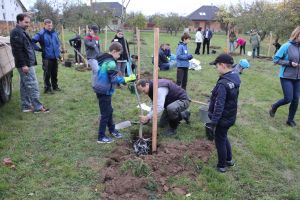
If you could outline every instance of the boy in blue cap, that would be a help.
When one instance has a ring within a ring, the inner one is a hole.
[[[226,167],[235,165],[232,159],[231,145],[227,137],[227,133],[230,127],[235,123],[237,112],[237,105],[239,92],[240,82],[239,75],[233,72],[232,66],[234,62],[233,58],[227,54],[220,54],[214,61],[209,64],[215,65],[220,75],[216,85],[212,91],[208,113],[211,122],[205,124],[206,128],[206,132],[208,136],[212,136],[211,139],[215,139],[215,144],[217,149],[218,159],[217,170],[220,172],[226,172]]]

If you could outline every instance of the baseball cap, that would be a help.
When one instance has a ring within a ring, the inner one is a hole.
[[[234,60],[233,60],[232,56],[231,56],[228,54],[222,53],[224,54],[221,54],[218,56],[217,57],[215,60],[209,63],[211,65],[216,65],[218,63],[233,64],[234,64]]]

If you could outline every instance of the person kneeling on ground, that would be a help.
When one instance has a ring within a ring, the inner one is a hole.
[[[164,127],[168,121],[170,128],[161,134],[168,136],[175,135],[179,123],[183,118],[188,124],[189,122],[190,112],[187,110],[190,104],[190,101],[185,90],[171,81],[166,79],[158,79],[158,93],[157,110],[158,114],[162,113],[159,124],[160,127]],[[153,83],[154,82],[142,79],[137,82],[137,89],[139,93],[143,93],[149,96],[153,102]],[[153,115],[152,109],[146,116],[140,116],[140,122],[144,124],[148,123],[152,119]]]
[[[98,98],[101,117],[99,125],[98,138],[97,143],[111,143],[113,140],[105,135],[106,127],[107,126],[111,134],[116,138],[122,138],[122,134],[115,129],[115,125],[113,121],[113,110],[111,102],[111,98],[114,92],[114,88],[117,84],[121,84],[126,83],[130,81],[134,81],[136,78],[134,74],[133,74],[128,77],[123,77],[118,75],[118,70],[116,61],[120,56],[122,52],[122,45],[117,42],[112,42],[109,48],[109,53],[105,53],[101,55],[98,59],[99,65],[97,66],[92,65],[92,87]]]
[[[220,54],[214,61],[209,64],[215,65],[220,76],[215,87],[212,91],[212,94],[210,98],[210,103],[208,111],[208,115],[211,121],[210,123],[206,123],[206,130],[208,135],[215,135],[215,144],[217,149],[218,159],[217,170],[220,172],[226,172],[226,167],[235,165],[232,159],[231,145],[227,137],[227,133],[230,127],[234,124],[236,120],[237,110],[237,106],[240,83],[239,75],[233,72],[232,66],[234,62],[232,57],[227,54]]]
[[[173,67],[175,63],[173,61],[171,65],[171,63],[166,55],[165,51],[166,49],[166,44],[161,44],[159,51],[159,66],[160,70],[164,71],[167,70],[168,70]]]

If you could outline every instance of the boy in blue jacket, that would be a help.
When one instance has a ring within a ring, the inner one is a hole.
[[[107,126],[111,134],[116,138],[122,138],[122,134],[115,129],[115,125],[113,121],[113,110],[111,102],[111,98],[114,92],[114,89],[116,85],[129,82],[130,81],[134,81],[136,78],[134,74],[133,74],[128,77],[123,77],[118,75],[118,70],[116,61],[120,56],[122,52],[122,45],[117,42],[112,42],[109,48],[109,53],[105,53],[98,57],[98,61],[99,65],[97,66],[92,66],[92,87],[98,98],[101,117],[99,125],[98,138],[97,143],[111,143],[113,140],[105,135],[106,127]]]
[[[217,149],[218,159],[217,170],[220,172],[226,172],[226,167],[235,165],[232,159],[231,145],[227,137],[227,133],[230,127],[234,124],[236,120],[238,99],[240,83],[239,75],[233,71],[232,66],[234,62],[233,58],[227,54],[220,54],[214,61],[209,64],[215,65],[220,75],[216,85],[212,91],[210,99],[210,103],[208,111],[208,115],[211,121],[210,123],[206,123],[206,132],[210,139],[215,139],[215,144]]]
[[[177,72],[177,85],[181,86],[185,91],[186,89],[186,87],[188,78],[189,60],[190,60],[194,57],[192,55],[188,53],[188,50],[187,45],[190,41],[191,38],[189,34],[185,32],[181,38],[181,41],[178,45],[177,49],[176,50],[176,54]]]

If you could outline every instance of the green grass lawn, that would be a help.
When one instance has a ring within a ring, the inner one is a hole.
[[[0,109],[0,159],[10,157],[16,166],[16,170],[0,165],[0,199],[99,199],[102,187],[100,182],[99,171],[105,162],[105,158],[116,144],[100,145],[96,143],[97,135],[99,110],[96,97],[91,88],[90,72],[79,72],[71,68],[59,67],[59,86],[64,90],[53,95],[43,95],[42,68],[39,64],[36,69],[41,93],[41,100],[52,111],[48,114],[41,114],[21,113],[19,106],[19,76],[15,70],[13,81],[13,95],[11,101]],[[275,118],[270,118],[268,112],[271,104],[282,96],[281,88],[277,74],[279,66],[274,66],[271,61],[248,58],[252,67],[241,76],[242,84],[240,90],[238,115],[236,123],[229,131],[229,135],[233,148],[233,155],[238,164],[224,174],[217,173],[214,168],[217,160],[215,151],[194,182],[184,177],[172,181],[179,185],[188,185],[192,194],[188,199],[300,199],[300,112],[297,112],[295,121],[299,124],[297,128],[290,128],[285,125],[289,106],[284,106],[278,109]],[[207,64],[217,56],[211,55],[193,56],[201,61],[202,71],[189,71],[188,94],[192,99],[205,102],[218,77],[216,70]],[[137,122],[139,113],[135,96],[131,94],[126,88],[116,91],[113,97],[114,117],[116,122],[131,119]],[[199,105],[191,103],[190,109],[192,113],[190,126],[180,126],[176,138],[159,138],[159,141],[177,140],[189,142],[199,138],[205,138],[204,128],[198,117]],[[152,71],[151,58],[153,51],[153,32],[143,32],[140,37],[147,43],[142,46],[141,62],[143,71]],[[173,53],[181,36],[172,36],[162,33],[159,41],[171,44]],[[222,51],[226,44],[225,36],[215,35],[212,40],[212,45],[223,47],[218,52]],[[176,69],[165,72],[160,72],[160,76],[176,79]],[[186,199],[171,193],[167,193],[164,199]],[[190,53],[194,53],[196,45],[192,42],[188,45]],[[127,139],[134,127],[124,130]],[[137,46],[130,46],[131,52],[136,54]],[[266,54],[268,44],[264,44],[262,54]],[[126,33],[128,40],[132,40],[132,33]],[[74,34],[66,33],[66,41]],[[109,42],[113,37],[113,33],[108,33]],[[235,56],[235,61],[245,57]],[[143,102],[150,102],[147,98],[143,97]],[[251,50],[249,44],[245,50]],[[38,56],[40,65],[40,54]]]

